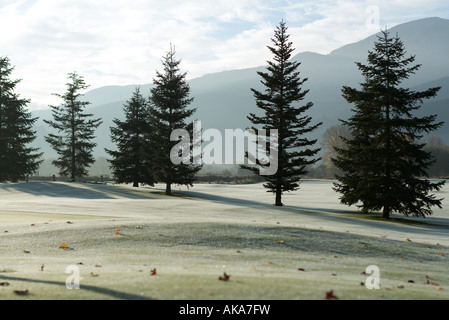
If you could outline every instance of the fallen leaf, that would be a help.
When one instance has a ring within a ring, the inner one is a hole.
[[[299,268],[296,270],[301,271],[305,271],[305,269],[303,268]]]
[[[277,243],[284,244],[284,240],[281,240]]]
[[[437,290],[438,290],[442,289],[438,286],[435,286],[436,291]]]
[[[92,277],[98,277],[99,275],[100,274],[95,274],[92,272],[90,273]]]
[[[73,224],[73,222],[71,221],[66,221],[67,224]]]
[[[23,252],[29,254],[30,252],[30,251],[26,249],[24,250],[23,251]]]
[[[397,288],[402,289],[405,287],[403,285],[399,285],[398,287],[397,285]]]
[[[406,282],[411,283],[415,283],[415,281],[413,280],[409,280]]]
[[[155,268],[150,271],[150,275],[152,276],[156,275],[156,268]]]
[[[409,242],[412,242],[409,238],[405,239]]]
[[[99,263],[100,264],[96,264],[95,267],[99,268],[103,266]]]
[[[44,264],[42,264],[40,270],[40,271],[44,271]]]
[[[268,264],[273,264],[272,261],[267,261]]]
[[[9,283],[7,282],[0,282],[0,286],[9,286]]]
[[[222,276],[218,276],[220,277],[217,279],[224,281],[228,281],[230,277],[230,275],[228,275],[224,272],[223,278]]]
[[[438,254],[439,256],[443,256],[445,255],[441,252],[439,252]]]
[[[63,242],[61,246],[58,247],[61,249],[67,249],[68,247],[68,245],[64,243]]]
[[[338,299],[338,297],[334,295],[334,293],[332,289],[331,291],[327,292],[326,293],[326,299]]]
[[[28,295],[29,291],[27,290],[14,290],[14,293],[18,295]]]
[[[115,234],[119,234],[120,232],[117,228],[115,231]]]

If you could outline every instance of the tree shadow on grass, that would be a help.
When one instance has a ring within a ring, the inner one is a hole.
[[[91,199],[116,199],[120,198],[131,199],[151,199],[156,197],[149,194],[145,194],[141,191],[119,186],[113,186],[102,184],[74,183],[46,182],[31,182],[27,183],[6,183],[0,184],[0,193],[6,194],[13,191],[27,193],[36,196],[43,196],[61,198]]]
[[[381,230],[386,230],[407,233],[418,233],[447,238],[449,234],[449,219],[431,217],[419,220],[405,217],[395,217],[388,220],[381,218],[381,214],[371,214],[363,213],[357,210],[345,210],[330,208],[320,208],[303,206],[287,205],[281,207],[277,207],[271,204],[253,200],[234,198],[206,193],[190,191],[188,192],[178,192],[192,198],[203,199],[223,204],[254,208],[255,209],[267,209],[276,210],[293,213],[302,216],[312,217],[322,221],[323,227],[327,225],[346,224],[359,226],[362,231],[364,227],[375,228]]]
[[[89,285],[80,285],[80,290],[85,290],[96,293],[109,296],[116,299],[131,300],[152,300],[154,299],[143,296],[137,295],[115,290]],[[66,285],[65,283],[56,281],[42,280],[24,278],[0,275],[0,280],[16,281],[20,281],[44,284],[61,286],[65,287]],[[38,295],[36,298],[39,299]]]

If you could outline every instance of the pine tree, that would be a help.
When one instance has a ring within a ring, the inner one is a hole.
[[[0,181],[11,181],[15,182],[33,173],[38,169],[41,162],[42,153],[36,153],[39,149],[28,146],[36,139],[35,133],[32,129],[33,125],[37,119],[32,117],[30,113],[25,109],[31,100],[22,99],[15,92],[16,86],[22,80],[10,80],[10,76],[14,68],[10,66],[10,62],[8,57],[0,57]]]
[[[101,119],[88,119],[94,115],[84,113],[84,109],[91,103],[78,99],[83,95],[79,92],[88,88],[83,77],[75,73],[68,73],[68,79],[72,81],[67,84],[67,91],[63,95],[53,94],[62,99],[64,103],[58,106],[50,106],[54,121],[44,120],[45,122],[58,131],[58,135],[52,133],[45,137],[46,141],[50,144],[60,157],[52,162],[55,166],[60,167],[60,176],[70,176],[72,181],[79,177],[87,175],[87,168],[96,161],[93,157],[92,150],[97,144],[91,141],[95,138],[94,131],[102,123]]]
[[[124,104],[125,122],[118,119],[113,120],[115,127],[111,127],[111,140],[117,144],[117,150],[112,150],[104,149],[112,158],[108,159],[114,176],[117,183],[133,183],[133,187],[138,187],[140,183],[150,185],[154,185],[154,179],[150,169],[150,165],[147,161],[148,155],[147,144],[145,138],[150,129],[147,113],[147,102],[140,92],[140,88],[137,87],[131,99]]]
[[[179,67],[181,61],[175,58],[175,51],[172,46],[163,59],[164,73],[157,72],[156,76],[153,80],[155,87],[151,89],[150,103],[149,110],[151,130],[148,140],[150,141],[153,152],[149,161],[152,165],[156,180],[166,184],[166,194],[170,196],[172,184],[192,186],[197,172],[201,169],[201,166],[192,162],[188,164],[183,163],[175,164],[171,161],[170,154],[172,149],[179,142],[169,140],[174,129],[185,129],[191,134],[193,130],[193,124],[187,122],[197,109],[187,109],[194,99],[190,97],[190,87],[186,80],[186,73],[181,73]]]
[[[303,105],[300,105],[309,91],[301,88],[308,78],[301,78],[298,69],[301,63],[290,59],[294,50],[290,41],[285,22],[281,21],[279,26],[277,26],[272,40],[274,47],[267,46],[274,56],[273,61],[268,61],[267,72],[258,72],[262,79],[261,83],[266,87],[264,92],[252,89],[258,107],[266,113],[262,116],[257,116],[252,112],[248,118],[255,126],[261,125],[267,132],[274,129],[278,129],[278,169],[275,174],[264,176],[267,182],[264,186],[271,192],[275,194],[275,206],[282,206],[282,193],[298,190],[301,177],[307,172],[306,167],[320,160],[313,157],[319,152],[319,148],[310,149],[318,141],[309,139],[305,136],[319,127],[321,123],[311,125],[312,118],[305,113],[313,106],[313,102],[308,102]],[[242,166],[251,169],[260,176],[260,167],[264,166],[260,162],[256,167]],[[258,132],[254,126],[253,131]]]
[[[333,161],[343,174],[337,176],[338,181],[333,188],[341,194],[341,203],[348,205],[356,205],[366,212],[382,210],[384,218],[389,218],[394,211],[406,216],[410,215],[424,217],[431,214],[433,205],[441,208],[441,200],[428,192],[439,190],[445,182],[432,182],[427,179],[427,170],[434,162],[432,154],[423,150],[425,143],[419,142],[423,135],[439,128],[443,123],[435,123],[436,115],[417,117],[416,112],[421,106],[423,100],[435,97],[440,88],[436,87],[420,92],[412,91],[401,86],[402,82],[407,79],[419,69],[421,65],[412,65],[416,56],[405,57],[406,52],[403,43],[398,36],[392,38],[386,29],[375,44],[374,50],[368,53],[368,64],[356,63],[365,79],[360,90],[344,86],[342,90],[344,99],[355,106],[352,117],[341,122],[349,127],[352,135],[352,139],[346,139],[347,147],[343,149],[337,149],[337,156]]]

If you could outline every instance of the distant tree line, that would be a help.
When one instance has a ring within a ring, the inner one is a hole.
[[[265,181],[264,187],[275,196],[274,206],[282,206],[282,194],[300,189],[301,178],[309,174],[328,176],[335,179],[334,190],[340,194],[340,203],[358,206],[362,212],[380,212],[387,219],[393,212],[423,217],[431,214],[434,206],[441,207],[441,200],[431,193],[441,189],[445,181],[432,181],[429,177],[446,175],[449,155],[449,147],[436,137],[424,144],[423,136],[441,127],[443,123],[436,121],[436,114],[418,118],[415,113],[424,101],[437,96],[440,86],[419,92],[401,87],[402,82],[418,71],[421,65],[413,65],[415,56],[405,57],[405,48],[398,36],[391,38],[387,29],[383,32],[368,55],[367,64],[356,63],[365,80],[358,88],[343,86],[342,95],[353,108],[350,119],[341,119],[341,125],[327,129],[322,141],[325,153],[321,159],[318,155],[320,148],[316,146],[317,141],[307,137],[323,123],[314,123],[308,113],[314,103],[304,101],[308,92],[304,87],[308,79],[300,76],[300,63],[290,60],[294,50],[285,22],[281,21],[274,31],[273,46],[267,46],[273,56],[265,72],[258,72],[265,91],[252,90],[260,114],[252,113],[248,115],[254,132],[278,132],[276,138],[264,136],[265,141],[257,140],[259,148],[268,155],[275,150],[277,172],[265,176],[262,169],[271,165],[248,151],[246,155],[249,164],[241,167],[250,170],[260,179]],[[192,118],[196,110],[190,107],[194,100],[190,95],[190,88],[172,46],[162,60],[163,71],[157,72],[148,98],[138,88],[123,107],[125,120],[114,119],[114,126],[110,128],[112,141],[117,145],[115,150],[106,149],[114,179],[119,183],[145,184],[166,183],[166,194],[171,194],[172,185],[193,185],[202,166],[195,162],[172,163],[170,154],[175,150],[179,156],[193,158],[193,141],[187,148],[174,149],[184,138],[172,134],[175,129],[182,129],[192,136],[193,126]],[[53,119],[44,121],[55,130],[45,138],[59,156],[52,164],[60,168],[60,174],[74,180],[87,174],[87,169],[94,161],[92,153],[95,130],[102,122],[84,111],[90,102],[80,101],[81,91],[87,88],[84,78],[75,72],[68,75],[67,92],[55,95],[62,99],[62,105],[51,106]],[[29,100],[21,99],[14,91],[19,80],[13,81],[9,79],[12,69],[7,58],[0,58],[0,181],[17,181],[37,170],[42,160],[42,154],[35,148],[26,147],[36,139],[31,127],[36,120],[25,110]],[[314,167],[321,160],[321,165]]]

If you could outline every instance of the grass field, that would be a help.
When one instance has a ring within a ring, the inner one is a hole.
[[[175,190],[175,196],[167,197],[160,191],[164,188],[137,188],[98,184],[44,183],[0,184],[0,299],[164,299],[264,300],[325,299],[330,291],[339,299],[449,299],[449,219],[447,203],[431,217],[424,219],[405,219],[399,216],[390,221],[357,213],[354,209],[340,206],[331,181],[303,181],[301,191],[284,196],[285,207],[277,208],[272,205],[272,195],[265,192],[262,185],[197,185],[191,190]],[[370,264],[378,267],[380,289],[369,290],[364,284],[371,283],[371,273],[364,272]],[[68,289],[65,282],[79,276],[80,289]],[[218,280],[226,274],[230,277],[226,280]],[[443,198],[448,189],[440,191]]]

